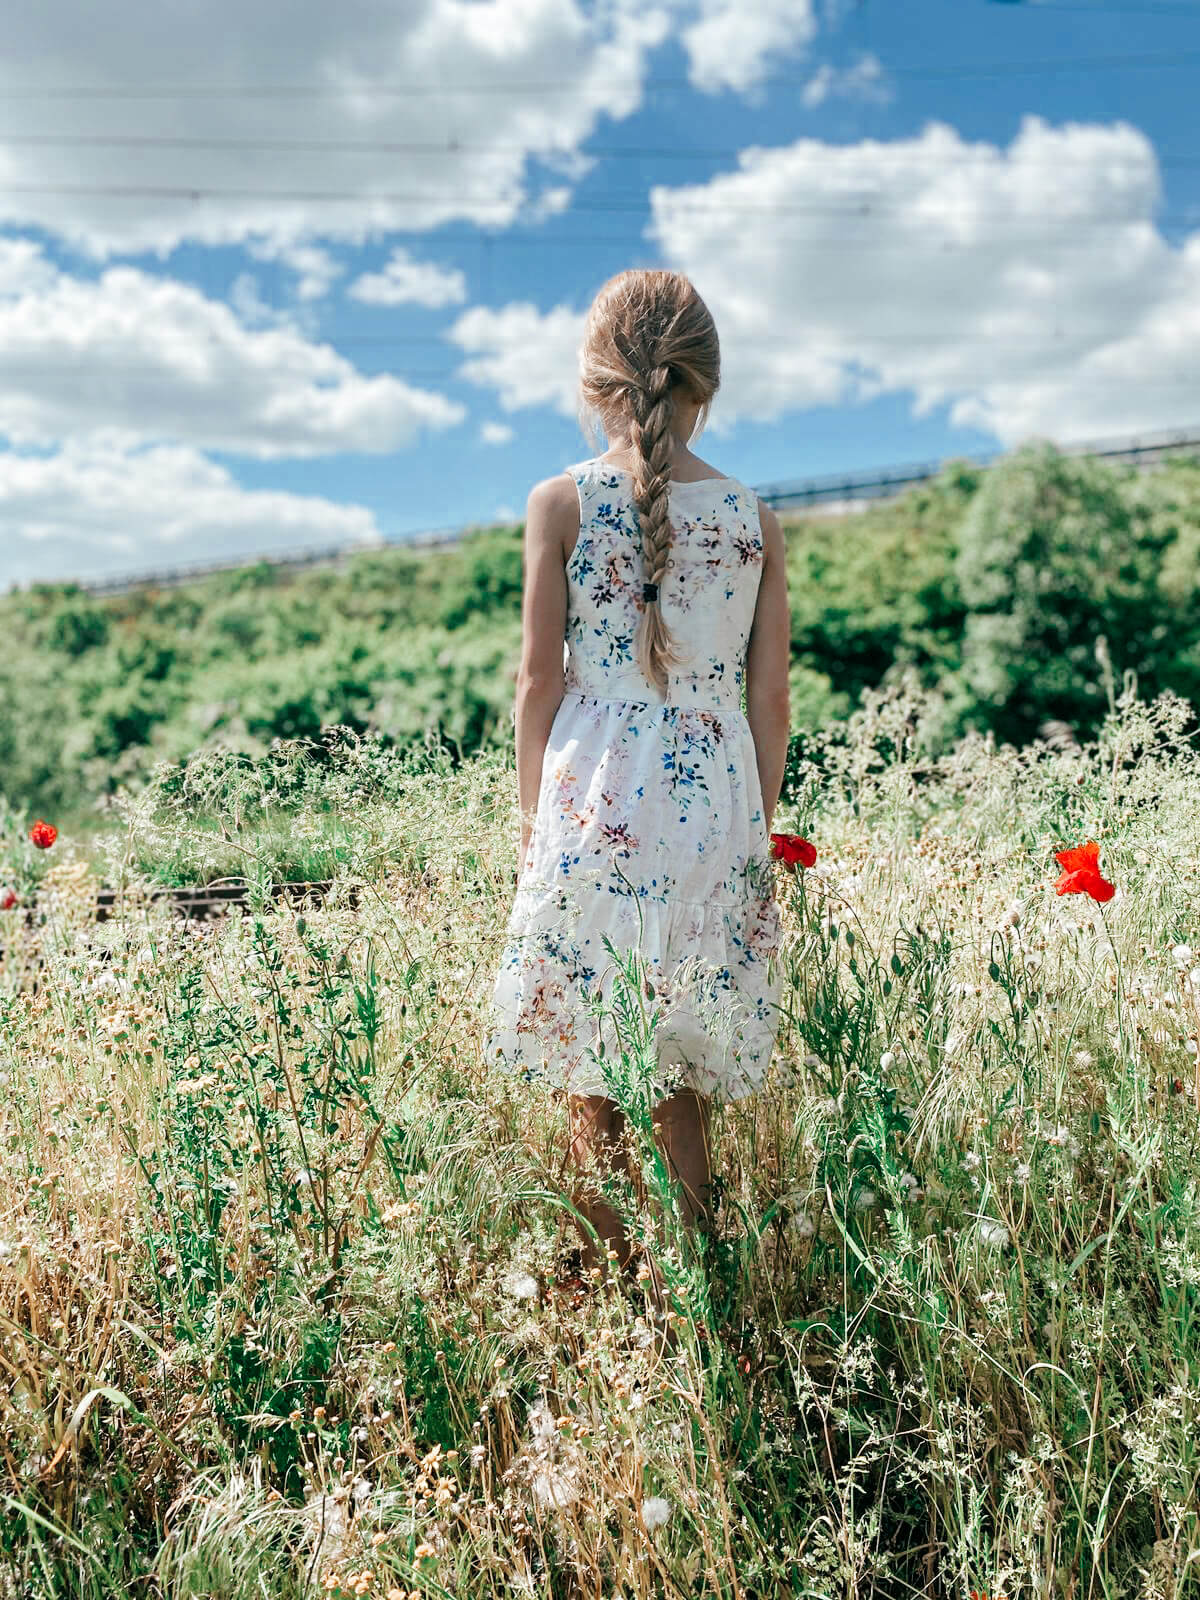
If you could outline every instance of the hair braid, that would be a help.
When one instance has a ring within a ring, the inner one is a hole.
[[[602,286],[590,308],[581,353],[581,424],[591,433],[589,415],[602,417],[610,436],[618,419],[627,425],[632,449],[633,498],[637,513],[646,581],[660,586],[671,563],[672,532],[669,501],[675,392],[682,388],[700,400],[704,417],[720,382],[719,344],[710,312],[690,281],[682,274],[660,269],[634,269],[617,274]],[[671,669],[681,661],[657,599],[638,602],[642,609],[635,631],[635,655],[644,673],[665,695]]]
[[[631,391],[630,437],[633,448],[633,498],[637,509],[647,581],[660,586],[666,573],[673,535],[669,513],[669,485],[671,470],[670,426],[673,408],[671,401],[672,376],[669,366],[661,365],[650,370],[644,386],[634,386]],[[666,693],[668,669],[681,660],[662,614],[660,598],[643,602],[644,611],[635,638],[636,654],[643,671]]]

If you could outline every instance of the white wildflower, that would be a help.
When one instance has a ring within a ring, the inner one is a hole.
[[[1017,1182],[1024,1184],[1029,1182],[1031,1175],[1031,1165],[1027,1162],[1018,1162],[1014,1168],[1014,1176]]]
[[[880,1062],[880,1070],[886,1073],[891,1070],[895,1063],[896,1057],[894,1052],[888,1050],[881,1055]]]
[[[1073,1058],[1075,1065],[1083,1069],[1091,1067],[1094,1063],[1094,1058],[1091,1052],[1085,1048],[1081,1048],[1074,1051]]]
[[[530,1410],[528,1419],[531,1436],[535,1443],[544,1446],[552,1445],[557,1437],[557,1425],[553,1414],[543,1397],[539,1399]]]
[[[671,1504],[666,1498],[655,1496],[644,1499],[642,1507],[642,1519],[647,1532],[652,1534],[667,1523],[673,1510]]]
[[[1048,1143],[1065,1149],[1070,1158],[1075,1158],[1080,1152],[1080,1145],[1067,1127],[1059,1124],[1046,1138]]]
[[[906,1197],[911,1197],[920,1189],[920,1183],[914,1173],[905,1172],[900,1175],[899,1183]]]
[[[990,1247],[1001,1248],[1009,1243],[1009,1233],[1006,1227],[994,1220],[985,1218],[980,1220],[978,1227],[978,1231],[981,1242]]]
[[[345,1544],[349,1524],[347,1511],[338,1499],[326,1494],[318,1494],[310,1497],[304,1508],[303,1519],[309,1542],[316,1546],[322,1559],[332,1561],[340,1556]]]
[[[795,1237],[802,1240],[813,1236],[815,1232],[815,1226],[808,1214],[802,1211],[797,1211],[790,1216],[788,1223],[788,1228]]]
[[[878,1198],[877,1192],[869,1187],[865,1187],[858,1191],[854,1201],[854,1210],[860,1212],[869,1210],[876,1205]]]
[[[962,1164],[965,1170],[969,1171],[973,1171],[979,1168],[981,1164],[981,1158],[978,1152],[971,1150],[963,1158]]]
[[[549,1464],[533,1476],[531,1484],[533,1496],[539,1505],[550,1506],[561,1509],[569,1505],[580,1496],[580,1475],[576,1463],[565,1465]]]
[[[1192,947],[1186,943],[1179,943],[1173,947],[1171,954],[1176,966],[1181,969],[1188,966],[1193,957]]]
[[[538,1291],[538,1281],[528,1272],[521,1270],[514,1270],[506,1274],[502,1281],[502,1288],[515,1299],[524,1300],[536,1298]]]

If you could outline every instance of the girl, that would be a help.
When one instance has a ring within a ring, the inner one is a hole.
[[[738,480],[721,475],[691,452],[719,385],[719,345],[711,314],[687,277],[664,270],[630,270],[604,283],[590,308],[581,353],[580,420],[594,445],[598,418],[609,449],[536,485],[529,495],[524,540],[523,644],[515,708],[521,870],[494,992],[488,1052],[501,1066],[568,1094],[571,1157],[582,1177],[593,1162],[629,1171],[611,1064],[621,1053],[609,1016],[598,1020],[588,998],[610,995],[615,967],[603,941],[641,958],[655,1010],[658,1078],[650,1085],[655,1134],[691,1228],[711,1224],[710,1107],[760,1090],[778,1029],[778,919],[767,840],[782,781],[789,731],[789,615],[782,530],[774,513]],[[597,1191],[582,1185],[573,1201],[626,1272],[634,1259],[621,1219]],[[607,1272],[606,1260],[583,1228],[583,1266]]]

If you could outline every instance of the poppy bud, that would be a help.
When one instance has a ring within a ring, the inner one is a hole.
[[[15,891],[10,888],[5,890],[0,898],[0,910],[9,910],[14,908],[18,903],[18,899]]]

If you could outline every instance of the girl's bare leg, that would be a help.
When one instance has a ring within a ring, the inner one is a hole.
[[[709,1136],[711,1110],[708,1100],[688,1087],[680,1090],[658,1104],[653,1114],[658,1141],[677,1189],[681,1212],[688,1228],[707,1230],[712,1222],[711,1195],[712,1178]]]
[[[712,1180],[709,1135],[711,1109],[708,1100],[691,1089],[682,1089],[659,1103],[653,1113],[656,1136],[675,1187],[680,1210],[685,1225],[694,1236],[699,1231],[707,1231],[712,1225]],[[661,1313],[669,1308],[658,1271],[653,1268],[648,1286],[652,1301]],[[675,1347],[676,1340],[673,1328],[669,1335],[669,1347]]]
[[[630,1262],[631,1252],[626,1230],[616,1210],[602,1195],[587,1169],[594,1167],[600,1175],[615,1171],[629,1174],[624,1142],[624,1114],[613,1100],[601,1095],[569,1095],[568,1100],[571,1129],[570,1156],[582,1179],[572,1199],[578,1209],[594,1227],[600,1241],[599,1252],[592,1237],[581,1227],[584,1271],[597,1265],[606,1279],[609,1275],[608,1263],[602,1254],[609,1247],[616,1253],[618,1271],[626,1271]]]

